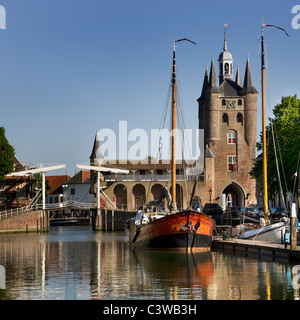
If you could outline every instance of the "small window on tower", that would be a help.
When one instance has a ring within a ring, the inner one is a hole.
[[[227,157],[227,170],[230,171],[237,171],[237,156],[235,155],[230,155],[228,156]]]
[[[224,70],[225,68],[225,75],[228,75],[229,73],[229,64],[227,63],[226,62],[224,68],[225,66]]]
[[[222,106],[226,106],[226,100],[224,98],[222,101]]]
[[[225,112],[222,116],[222,123],[226,123],[228,126],[228,116]]]
[[[242,104],[242,100],[240,98],[238,101],[238,105],[241,106]]]
[[[230,132],[228,132],[227,135],[227,143],[230,144],[235,144],[236,142],[236,132],[234,131]]]
[[[240,113],[238,113],[236,117],[236,119],[237,123],[241,123],[242,126],[243,124],[243,115]]]

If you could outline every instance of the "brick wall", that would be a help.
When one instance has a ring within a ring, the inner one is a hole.
[[[7,233],[28,232],[45,232],[49,231],[49,217],[48,213],[44,213],[41,211],[34,211],[36,212],[31,212],[23,215],[5,218],[0,219],[0,233]]]

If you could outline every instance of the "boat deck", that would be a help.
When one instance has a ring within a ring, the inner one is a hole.
[[[268,257],[274,259],[300,260],[300,246],[297,246],[295,250],[291,250],[289,244],[283,244],[264,242],[265,241],[251,240],[237,239],[223,240],[219,237],[214,237],[212,243],[212,249],[216,250],[229,251],[233,252],[237,254],[244,254],[248,256]]]

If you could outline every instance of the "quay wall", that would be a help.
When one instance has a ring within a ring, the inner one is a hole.
[[[48,232],[50,227],[49,212],[37,211],[30,212],[17,216],[9,217],[0,219],[0,233],[23,233],[34,232]]]
[[[230,252],[234,254],[239,254],[247,256],[269,258],[273,260],[300,260],[300,245],[295,249],[291,249],[289,245],[280,244],[276,243],[271,243],[263,241],[238,239],[226,240],[213,239],[212,244],[212,250],[220,250],[224,252]]]
[[[92,223],[93,227],[93,230],[97,231],[106,230],[112,230],[110,231],[119,230],[124,230],[126,220],[135,217],[136,213],[136,211],[132,212],[127,211],[105,210],[101,210],[101,211],[100,215],[94,215]]]

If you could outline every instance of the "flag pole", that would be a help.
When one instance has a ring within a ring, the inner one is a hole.
[[[261,66],[262,88],[262,128],[263,150],[263,192],[264,204],[263,208],[264,214],[264,218],[267,226],[269,224],[268,213],[268,202],[267,181],[267,160],[266,139],[266,124],[265,103],[265,64],[264,43],[264,31],[263,22],[262,20],[262,24],[261,33],[262,33],[261,40]]]

